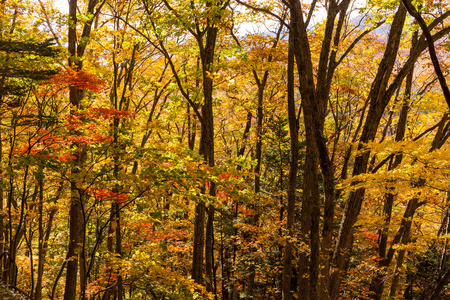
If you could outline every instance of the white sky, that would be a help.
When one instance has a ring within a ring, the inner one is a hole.
[[[68,0],[55,0],[55,4],[58,9],[62,12],[64,13],[68,13],[68,6],[69,8]]]

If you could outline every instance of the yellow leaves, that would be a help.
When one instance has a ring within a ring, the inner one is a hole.
[[[383,216],[379,216],[373,215],[361,214],[354,226],[357,227],[361,226],[366,229],[375,231],[382,227],[384,222],[385,217]]]
[[[132,259],[141,260],[149,260],[151,256],[145,252],[142,252],[138,250],[136,250],[132,256]],[[150,265],[155,265],[154,261],[150,261],[152,260],[149,261]]]
[[[195,284],[193,280],[174,272],[170,267],[166,267],[167,263],[168,262],[159,260],[154,254],[146,251],[136,250],[129,259],[123,260],[120,267],[122,275],[126,276],[144,285],[151,285],[176,299],[210,299],[211,295],[205,292],[205,287]]]
[[[414,189],[419,192],[413,185],[421,179],[427,179],[426,187],[435,189],[439,191],[448,190],[448,179],[450,175],[450,155],[447,147],[430,152],[431,143],[424,143],[423,139],[415,141],[406,141],[396,142],[389,140],[381,143],[377,142],[372,142],[365,145],[357,154],[361,155],[366,151],[370,150],[375,157],[369,170],[377,167],[376,172],[370,172],[361,174],[342,181],[338,184],[338,188],[344,189],[349,192],[354,191],[360,188],[377,189],[379,193],[403,193],[406,197]],[[401,164],[392,170],[388,170],[388,166],[392,163],[396,155],[402,155],[403,159]],[[426,192],[429,195],[431,190]]]

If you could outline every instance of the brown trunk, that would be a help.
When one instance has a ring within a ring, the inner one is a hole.
[[[75,181],[72,180],[71,184],[71,193],[69,213],[69,239],[67,257],[67,265],[64,300],[75,300],[76,296],[77,277],[78,269],[78,250],[81,239],[81,225],[82,219],[80,195]],[[77,0],[69,0],[69,19],[71,23],[68,30],[68,48],[70,57],[69,62],[70,67],[76,56],[76,47],[77,39],[76,35],[77,13]],[[80,99],[79,97],[80,93],[76,88],[71,87],[69,96],[71,104],[76,108],[78,107]],[[74,167],[71,171],[73,177],[80,171]],[[78,153],[76,157],[77,162],[81,160]],[[73,114],[74,110],[71,110],[71,114]]]
[[[392,71],[398,51],[401,35],[406,14],[406,9],[400,5],[393,21],[388,39],[387,46],[369,95],[370,103],[367,119],[362,132],[358,149],[360,151],[364,149],[364,144],[374,139],[383,112],[390,99],[390,95],[386,95],[386,87]],[[331,272],[330,285],[329,291],[331,299],[333,300],[338,298],[342,277],[345,271],[346,266],[353,235],[353,226],[359,214],[364,196],[365,190],[361,188],[350,193],[346,203],[338,237],[332,261],[334,268]],[[353,176],[358,175],[366,172],[369,158],[369,151],[367,151],[356,157],[354,165]]]
[[[83,221],[81,207],[82,207],[81,196],[75,182],[71,182],[71,200],[69,214],[69,242],[67,256],[67,267],[64,300],[75,300],[76,296],[77,277],[78,269],[78,253],[80,250],[80,245],[82,242],[82,226]],[[76,170],[72,170],[72,175],[77,174]]]
[[[116,206],[114,202],[112,202],[110,208],[110,222],[108,226],[108,232],[106,245],[107,247],[107,251],[111,254],[113,253],[114,235],[115,231],[114,230],[116,214],[115,208]],[[113,271],[110,260],[105,263],[107,264],[106,271],[106,279],[107,281],[104,294],[102,300],[110,300],[111,295],[113,294],[113,289],[109,288],[113,283],[112,275]]]
[[[42,174],[38,181],[39,189],[38,217],[38,232],[39,236],[38,245],[38,263],[37,278],[35,296],[35,300],[40,300],[42,297],[42,281],[44,262],[44,254],[43,247],[44,239],[43,216],[43,207],[44,203],[43,198],[43,174]]]
[[[44,195],[43,190],[43,174],[40,174],[41,177],[38,179],[39,191],[38,214],[38,232],[39,236],[38,245],[38,263],[37,278],[35,294],[35,299],[40,300],[42,297],[42,281],[45,257],[44,246],[44,239],[43,216]]]
[[[115,203],[116,207],[116,247],[115,251],[119,258],[122,256],[122,241],[120,215],[119,204]],[[123,279],[121,274],[119,273],[117,276],[117,300],[123,300],[125,296],[125,291],[123,285]]]
[[[213,65],[218,28],[215,26],[218,16],[213,16],[207,20],[206,37],[204,42],[203,35],[199,33],[195,35],[199,49],[202,68],[203,88],[204,103],[201,108],[201,131],[199,152],[203,157],[206,164],[212,168],[214,165],[214,128],[213,105],[213,79],[210,75],[213,71]],[[205,203],[201,200],[196,206],[196,210],[194,226],[193,262],[192,277],[197,283],[202,283],[203,271],[203,251],[205,243],[204,238],[205,215],[206,207]],[[213,259],[213,250],[207,251],[205,258],[207,263],[206,268],[207,280],[210,284],[214,281],[213,274],[214,272],[212,263]],[[213,225],[213,218],[208,222],[210,227],[206,229],[209,236],[206,237],[210,243],[214,244]],[[215,196],[215,186],[213,182],[210,182],[209,191],[210,196]],[[216,5],[207,1],[206,6]],[[214,212],[213,208],[209,206],[208,210]],[[208,244],[206,248],[212,247]],[[217,284],[214,282],[211,286]]]
[[[263,119],[263,106],[264,92],[268,77],[269,73],[268,71],[265,71],[262,79],[260,80],[256,72],[253,70],[254,77],[256,81],[258,89],[257,98],[257,103],[256,126],[256,137],[255,156],[256,164],[255,168],[254,189],[255,193],[259,193],[261,189],[260,184],[260,179],[262,151],[262,141]]]
[[[83,264],[80,274],[80,286],[82,298],[85,298],[86,275],[84,246],[85,222],[83,214],[84,206],[81,189],[77,184],[81,166],[86,160],[86,150],[83,144],[75,143],[71,146],[75,149],[72,153],[75,157],[74,161],[75,165],[71,168],[70,183],[71,194],[70,198],[69,219],[69,237],[67,257],[67,267],[64,300],[75,300],[77,293],[76,288],[77,284],[78,264],[78,256],[82,258],[81,264]],[[90,37],[92,21],[96,18],[91,18],[83,27],[80,42],[77,44],[77,32],[76,28],[77,22],[77,0],[69,0],[69,15],[70,25],[68,31],[68,46],[69,58],[68,65],[78,71],[82,69],[82,58],[87,45],[86,40]],[[72,108],[70,112],[71,116],[76,116],[78,111],[81,107],[81,102],[84,96],[84,91],[71,86],[69,92],[69,97]],[[104,2],[97,8],[98,0],[90,0],[87,4],[87,9],[86,13],[97,16]],[[80,135],[81,133],[71,129],[71,135]]]
[[[194,237],[193,246],[193,259],[192,274],[192,278],[196,283],[201,284],[203,283],[203,261],[204,239],[204,231],[205,211],[206,209],[205,204],[202,200],[196,205],[195,210]]]
[[[300,2],[293,0],[290,2],[291,22],[290,35],[295,46],[293,50],[295,55],[299,77],[301,98],[304,109],[307,149],[305,165],[304,191],[302,207],[302,237],[304,241],[309,240],[310,248],[309,263],[307,263],[305,254],[300,260],[300,267],[305,270],[309,265],[308,280],[301,279],[300,286],[299,296],[304,297],[308,296],[316,300],[319,296],[317,289],[326,290],[324,281],[319,282],[320,256],[320,196],[317,174],[319,161],[324,181],[325,203],[322,237],[323,265],[328,266],[328,255],[332,241],[334,210],[334,174],[333,163],[329,157],[326,140],[323,135],[323,130],[332,78],[337,65],[336,58],[336,53],[340,40],[341,30],[345,20],[345,13],[350,2],[346,0],[338,5],[335,1],[330,2],[320,56],[317,77],[317,84],[313,83],[315,79],[313,69],[308,37],[307,21],[304,21]],[[326,268],[322,268],[322,278],[328,282]],[[336,24],[336,18],[339,12],[340,16]],[[306,274],[299,274],[301,278]]]
[[[195,120],[192,120],[193,118],[191,114],[191,107],[188,103],[187,105],[187,109],[188,127],[187,135],[188,139],[188,146],[190,150],[194,150],[195,145],[196,131],[196,124]]]
[[[15,233],[13,238],[11,238],[9,250],[9,281],[9,285],[15,287],[17,284],[18,269],[17,268],[16,260],[19,243],[26,232],[25,223],[25,209],[27,201],[27,188],[26,186],[29,169],[29,166],[26,166],[24,173],[22,189],[21,201],[19,222]]]
[[[4,251],[5,247],[5,235],[4,220],[4,216],[2,213],[0,216],[0,253],[1,255]],[[4,182],[3,175],[3,170],[4,169],[0,168],[0,210],[3,211],[4,207],[4,193],[3,186]],[[3,159],[3,138],[1,132],[0,133],[0,161],[4,160]],[[4,262],[5,262],[4,256],[3,256],[1,257],[0,258],[0,281],[3,276],[2,275],[2,270],[3,270],[5,266]],[[1,95],[0,98],[0,103],[2,103],[1,100]],[[4,284],[7,282],[3,282]]]
[[[314,141],[313,134],[310,129],[312,129],[312,116],[308,114],[305,106],[304,115],[307,145],[306,148],[303,186],[302,209],[300,218],[302,238],[305,243],[310,244],[310,254],[304,253],[300,256],[299,265],[304,269],[308,270],[305,274],[300,274],[301,280],[299,284],[299,295],[303,294],[303,298],[312,300],[317,298],[318,261],[318,219],[320,211],[319,200],[320,202],[318,190],[319,189],[318,180],[318,164],[317,153]]]
[[[214,206],[210,205],[207,210],[207,214],[208,218],[207,219],[206,229],[205,252],[205,262],[206,288],[208,292],[214,292],[215,283],[213,274],[214,262],[214,233],[213,229],[214,213]]]
[[[380,300],[383,294],[384,284],[385,260],[388,236],[387,234],[389,225],[390,224],[393,205],[395,195],[390,193],[385,195],[385,201],[383,210],[384,222],[384,228],[380,229],[378,244],[379,248],[378,253],[380,258],[379,269],[371,281],[370,288],[372,299]],[[408,74],[406,81],[405,91],[396,131],[395,141],[399,142],[403,140],[406,130],[407,118],[412,87],[413,73],[414,69],[412,68]],[[400,154],[395,156],[394,161],[389,166],[389,170],[393,170],[399,166],[402,160],[403,156]],[[417,40],[417,30],[412,39],[411,49],[413,49]]]
[[[42,297],[42,286],[44,270],[44,264],[46,257],[48,249],[48,243],[52,230],[52,226],[54,218],[58,209],[52,208],[48,213],[48,220],[46,228],[44,228],[43,219],[42,221],[43,213],[43,201],[44,193],[43,186],[44,180],[43,182],[44,177],[39,179],[39,233],[38,256],[39,256],[37,276],[36,291],[35,296],[36,300],[40,300]],[[64,187],[64,183],[65,182],[61,181],[54,199],[54,204],[58,201],[60,197]]]
[[[290,161],[288,187],[286,217],[286,228],[288,236],[286,238],[286,243],[284,249],[282,281],[282,300],[289,300],[292,298],[291,289],[293,246],[290,240],[293,233],[293,229],[295,213],[296,192],[297,188],[298,155],[299,148],[298,135],[299,126],[295,104],[294,87],[294,57],[292,40],[290,38],[288,53],[288,99],[288,114],[290,134]],[[304,274],[300,274],[301,277]]]

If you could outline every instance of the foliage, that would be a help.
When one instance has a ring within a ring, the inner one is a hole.
[[[212,0],[78,1],[77,21],[67,19],[52,1],[5,1],[0,2],[0,266],[0,299],[63,299],[67,292],[64,280],[70,263],[77,259],[76,299],[307,299],[316,299],[328,299],[420,299],[431,296],[442,300],[448,297],[450,271],[448,245],[450,217],[448,189],[450,120],[434,71],[425,52],[426,44],[416,24],[409,18],[400,30],[397,50],[388,62],[386,45],[398,16],[399,2],[368,1],[355,19],[351,4],[346,11],[332,3],[301,6],[304,22],[313,9],[304,35],[293,40],[295,20],[293,1],[230,1]],[[450,32],[445,3],[428,1],[419,8],[433,33],[442,68],[448,70],[448,46],[443,38]],[[80,242],[75,256],[67,257],[73,229],[72,203],[79,203]],[[69,54],[63,50],[69,28],[76,31],[76,54],[67,65]],[[195,265],[194,249],[202,249],[200,265]],[[344,229],[350,214],[354,212],[354,222]],[[290,66],[290,51],[294,51],[294,67]],[[307,46],[296,44],[306,36]],[[194,269],[201,270],[200,278],[193,276]],[[293,258],[286,263],[289,248]],[[74,94],[80,102],[72,102]]]

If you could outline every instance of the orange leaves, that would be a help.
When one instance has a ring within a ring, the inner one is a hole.
[[[129,197],[129,195],[127,194],[112,192],[111,190],[99,188],[95,188],[97,189],[89,189],[89,193],[101,201],[114,201],[119,204],[121,204],[125,202]]]
[[[111,142],[113,138],[110,136],[98,133],[91,133],[93,134],[83,136],[75,135],[71,135],[67,137],[67,140],[73,143],[82,144],[87,144],[85,145],[100,143]]]
[[[242,206],[238,206],[238,211],[245,215],[245,216],[249,217],[254,215],[255,213],[255,209],[250,208],[246,208]]]
[[[66,162],[71,161],[76,159],[76,156],[73,155],[69,153],[66,153],[58,156],[49,154],[41,149],[32,148],[27,146],[25,146],[19,149],[14,149],[12,153],[14,155],[30,155],[44,159],[57,160],[61,162]]]
[[[172,254],[185,252],[190,246],[186,244],[187,238],[190,234],[189,230],[185,228],[166,228],[162,231],[158,229],[154,222],[139,221],[129,224],[134,227],[134,232],[139,235],[141,239],[146,241],[148,245],[152,247],[154,251],[162,247],[168,253],[172,253]]]
[[[229,176],[233,176],[229,173],[223,173],[219,175],[218,178],[219,179],[226,179],[231,177]],[[235,177],[234,175],[233,177]]]
[[[379,236],[378,234],[372,231],[371,231],[364,229],[363,229],[358,230],[363,234],[365,238],[370,240],[373,241],[377,241]]]
[[[39,138],[41,142],[45,145],[50,145],[54,148],[59,148],[59,145],[64,142],[64,139],[60,136],[56,136],[48,134],[45,135]]]
[[[107,122],[101,122],[101,120],[119,119],[128,118],[134,116],[134,113],[129,111],[96,107],[89,107],[84,110],[80,110],[75,113],[73,113],[66,117],[66,129],[79,131],[76,134],[70,135],[66,138],[69,142],[87,144],[98,144],[112,142],[113,137],[105,133],[109,133],[109,128],[110,124]]]
[[[95,129],[98,127],[98,123],[87,122],[90,120],[96,120],[96,121],[100,119],[104,120],[108,120],[114,118],[119,119],[132,117],[135,115],[132,111],[112,109],[97,107],[89,107],[84,110],[80,110],[75,113],[70,114],[66,119],[69,129]]]
[[[58,160],[62,162],[65,162],[75,160],[76,158],[75,156],[68,153],[64,154],[58,157]]]
[[[87,72],[83,70],[78,71],[69,67],[64,69],[56,75],[50,77],[49,82],[56,85],[61,85],[65,86],[74,87],[81,90],[89,90],[95,92],[100,92],[104,88],[105,82],[101,79],[96,78],[94,75]]]
[[[18,149],[13,149],[12,153],[13,155],[22,154],[20,155],[30,154],[35,155],[40,153],[41,151],[42,150],[34,149],[26,145]]]

